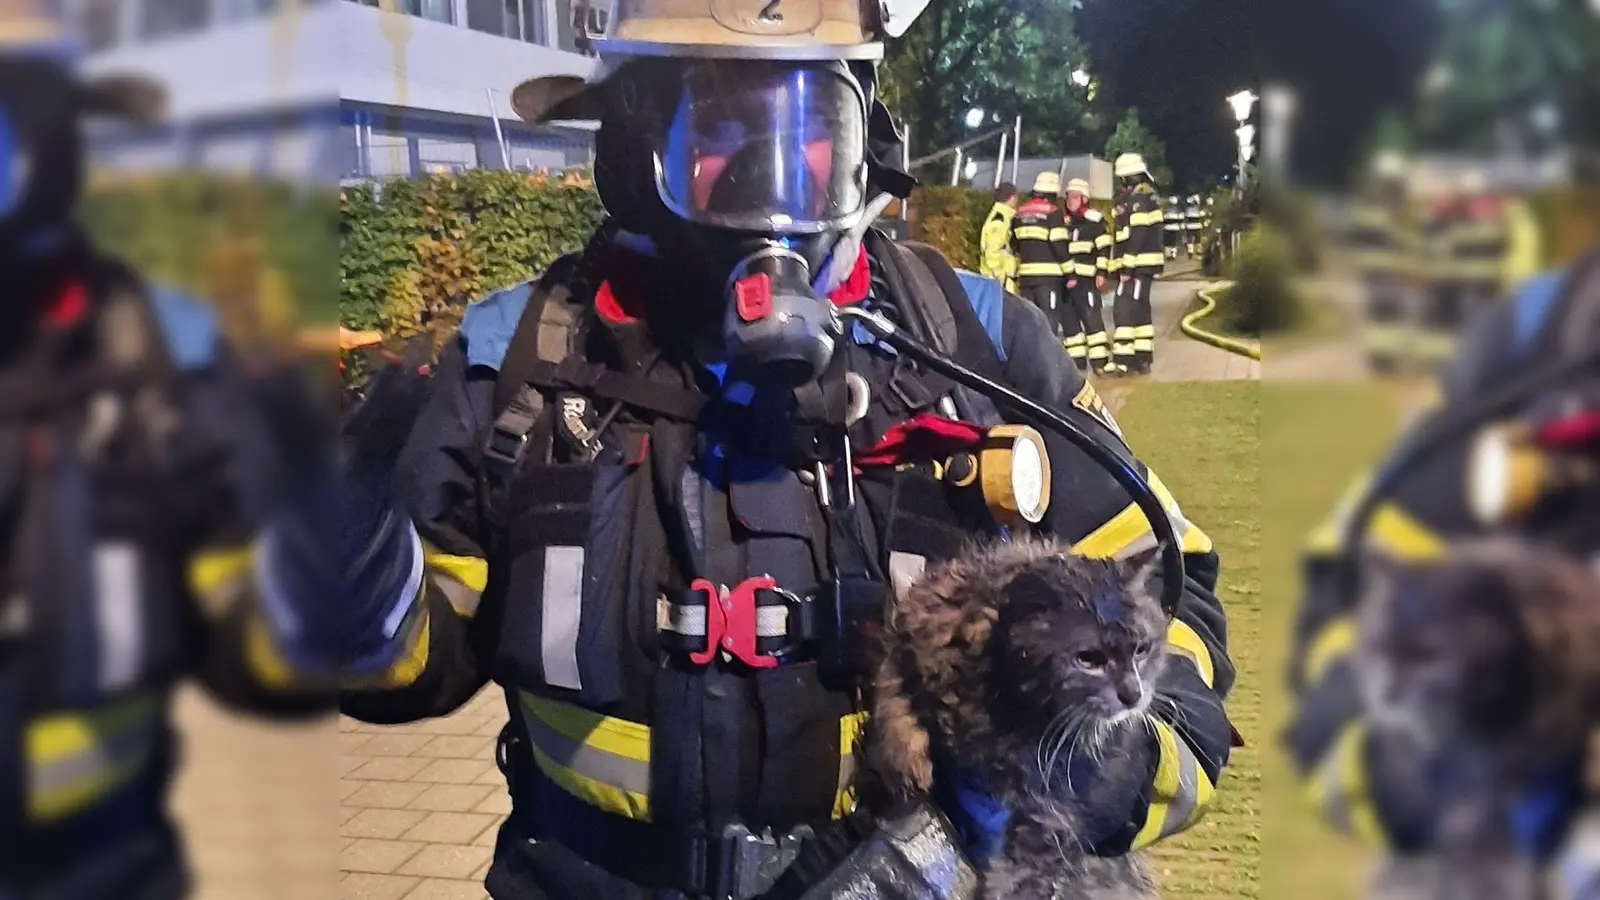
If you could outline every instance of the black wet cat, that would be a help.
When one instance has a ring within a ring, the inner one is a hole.
[[[928,792],[952,770],[968,774],[1010,811],[1003,842],[985,874],[985,897],[1012,900],[1126,900],[1155,896],[1153,881],[1139,855],[1099,858],[1085,851],[1087,816],[1101,794],[1126,796],[1148,780],[1152,708],[1163,701],[1153,688],[1168,658],[1164,649],[1167,618],[1146,585],[1159,566],[1154,549],[1117,562],[1074,556],[1064,544],[1039,538],[984,546],[927,572],[895,605],[876,682],[869,752],[875,771],[901,793]],[[1080,774],[1086,763],[1094,768],[1092,779]]]

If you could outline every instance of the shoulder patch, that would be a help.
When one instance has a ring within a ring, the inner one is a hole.
[[[979,320],[994,346],[1002,364],[1006,361],[1003,339],[1003,320],[1005,289],[1001,281],[958,268],[956,273]]]
[[[468,305],[458,330],[465,346],[467,367],[482,366],[498,371],[532,293],[532,284],[524,283],[497,291]]]
[[[1111,413],[1090,382],[1086,380],[1071,402],[1073,406],[1093,417],[1103,424],[1125,443],[1126,439]]]
[[[174,365],[179,371],[190,372],[205,368],[215,361],[220,330],[214,310],[198,300],[171,287],[151,285],[148,292],[151,304]]]
[[[1515,295],[1513,315],[1514,321],[1513,350],[1519,354],[1526,353],[1543,329],[1555,307],[1566,272],[1561,272],[1536,277],[1522,284]]]

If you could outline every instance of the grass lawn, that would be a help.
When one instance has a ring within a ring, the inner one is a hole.
[[[1170,488],[1188,516],[1211,536],[1223,561],[1219,594],[1230,616],[1230,645],[1239,676],[1229,699],[1229,713],[1248,745],[1236,751],[1208,816],[1184,835],[1151,851],[1164,898],[1175,900],[1216,900],[1263,897],[1260,880],[1262,837],[1261,764],[1270,742],[1262,717],[1262,685],[1269,674],[1262,666],[1263,613],[1261,599],[1260,385],[1252,381],[1177,384],[1144,383],[1132,387],[1117,417],[1134,448]]]

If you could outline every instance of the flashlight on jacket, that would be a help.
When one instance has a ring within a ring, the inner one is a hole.
[[[1530,420],[1489,426],[1474,440],[1467,462],[1467,505],[1480,524],[1491,526],[1522,518],[1531,513],[1543,500],[1596,482],[1596,466],[1600,461],[1600,404],[1564,404],[1562,409]]]
[[[955,455],[939,467],[939,475],[945,483],[953,487],[966,489],[975,488],[981,493],[983,503],[997,523],[1011,528],[1040,522],[1049,506],[1051,477],[1048,453],[1042,434],[1026,425],[999,425],[989,430],[982,445],[976,451]]]

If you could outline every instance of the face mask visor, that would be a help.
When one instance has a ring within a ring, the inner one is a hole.
[[[699,62],[688,69],[662,149],[655,155],[655,176],[661,200],[677,216],[692,223],[739,231],[778,235],[843,231],[855,226],[866,204],[866,104],[860,87],[840,64],[803,64],[742,60]]]

